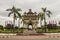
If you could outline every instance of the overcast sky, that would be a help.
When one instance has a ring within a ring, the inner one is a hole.
[[[11,16],[9,19],[7,16],[9,12],[6,11],[6,9],[10,8],[14,5],[13,4],[17,7],[15,8],[21,8],[22,10],[21,14],[22,13],[25,11],[27,12],[29,8],[30,9],[31,8],[33,12],[37,12],[38,13],[42,11],[41,8],[44,7],[45,8],[46,6],[48,10],[51,10],[52,14],[51,18],[47,18],[48,22],[50,20],[60,21],[60,0],[14,0],[16,1],[12,0],[0,0],[0,21],[1,23],[0,24],[3,24],[5,20],[11,20]],[[4,20],[4,21],[3,22],[3,20]]]

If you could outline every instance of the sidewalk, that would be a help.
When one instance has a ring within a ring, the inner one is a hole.
[[[45,35],[40,35],[38,36],[36,35],[32,36],[34,35],[28,36],[30,35],[26,36],[23,35],[23,36],[18,35],[18,36],[15,34],[8,34],[0,33],[0,38],[34,38],[32,37],[37,38],[60,38],[60,33],[42,33]]]

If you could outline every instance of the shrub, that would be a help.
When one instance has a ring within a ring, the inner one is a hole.
[[[19,27],[17,26],[15,26],[15,30],[19,29]]]
[[[8,29],[9,30],[14,28],[12,24],[7,24],[5,28],[6,29]]]
[[[0,25],[0,29],[3,30],[3,25]]]

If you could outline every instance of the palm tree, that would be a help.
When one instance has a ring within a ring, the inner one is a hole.
[[[41,11],[38,15],[38,18],[40,18],[40,24],[42,28],[42,21],[44,17],[43,13]]]
[[[20,12],[20,15],[18,15],[19,20],[18,21],[18,27],[20,27],[20,20],[22,17]],[[21,9],[21,11],[22,11],[22,10]]]
[[[14,27],[15,27],[15,21],[17,19],[18,16],[20,18],[21,17],[21,14],[18,11],[21,11],[21,9],[16,8],[13,6],[12,9],[8,9],[6,11],[12,11],[8,14],[8,18],[12,13],[14,16],[13,16],[13,25],[14,25]],[[15,29],[15,28],[14,29]]]
[[[42,8],[43,13],[44,17],[44,21],[45,27],[47,25],[46,20],[46,15],[50,18],[51,13],[52,14],[50,10],[47,10],[47,8]]]
[[[47,25],[46,20],[46,15],[50,18],[51,13],[52,14],[50,10],[47,10],[47,8],[42,8],[43,13],[42,11],[44,18],[43,16],[44,22],[45,27]],[[44,28],[46,29],[46,27]],[[46,32],[46,30],[44,31]]]

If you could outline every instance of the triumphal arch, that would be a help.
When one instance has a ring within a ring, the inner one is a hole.
[[[38,16],[36,12],[32,12],[32,10],[30,8],[28,12],[24,12],[23,19],[23,28],[24,28],[27,29],[25,28],[36,29],[37,28],[38,20]]]

